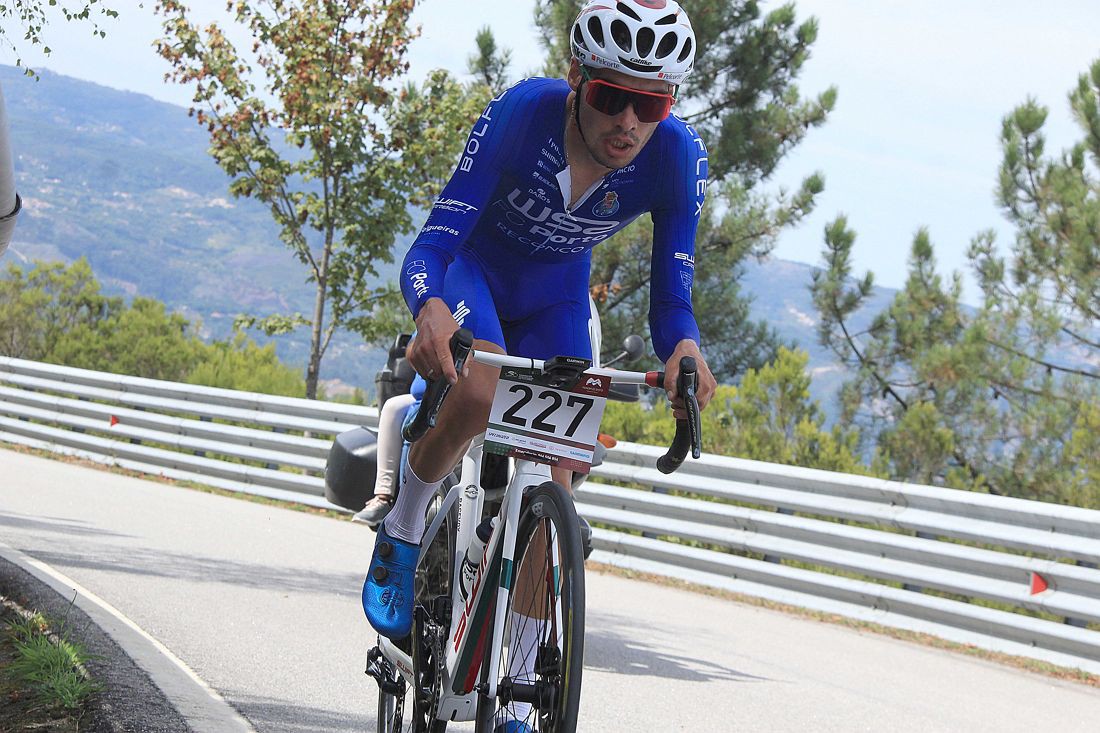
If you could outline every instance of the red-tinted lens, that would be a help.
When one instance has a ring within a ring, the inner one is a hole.
[[[602,113],[612,116],[618,115],[629,105],[633,106],[639,121],[649,123],[664,120],[669,114],[673,99],[670,94],[649,93],[631,89],[600,80],[590,80],[588,84],[588,88],[585,99],[588,104]]]

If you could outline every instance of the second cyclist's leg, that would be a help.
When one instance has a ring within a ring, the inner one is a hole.
[[[373,496],[359,512],[353,517],[353,521],[365,523],[375,529],[393,506],[397,485],[397,475],[402,459],[402,447],[401,428],[407,412],[415,403],[417,399],[412,393],[392,396],[383,406],[379,414],[377,448],[377,467]]]

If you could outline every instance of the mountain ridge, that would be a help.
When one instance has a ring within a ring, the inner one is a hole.
[[[9,257],[71,261],[85,255],[109,294],[152,296],[201,323],[204,337],[225,338],[237,313],[310,312],[313,288],[305,281],[306,273],[282,243],[265,205],[250,199],[234,199],[228,192],[229,179],[207,154],[208,137],[183,108],[139,94],[66,77],[44,69],[36,83],[14,67],[0,66],[0,82],[7,100],[18,188],[25,202]],[[768,321],[783,337],[809,352],[814,396],[828,403],[844,373],[815,338],[816,316],[808,289],[815,266],[791,261],[770,259],[746,264],[742,290],[754,298],[752,317]],[[322,367],[322,376],[369,389],[385,353],[358,342],[354,335],[344,334],[335,339]],[[307,351],[304,336],[276,338],[278,354],[289,363],[304,365]],[[877,287],[868,310],[880,310],[894,292]],[[379,268],[384,279],[396,276],[395,263]],[[412,235],[398,238],[393,251],[405,251]]]

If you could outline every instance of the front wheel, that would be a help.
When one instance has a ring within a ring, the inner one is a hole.
[[[493,733],[496,729],[561,733],[574,733],[577,725],[583,663],[585,592],[582,548],[578,518],[571,496],[559,485],[549,481],[526,493],[519,519],[514,564],[503,638],[491,640],[500,650],[500,662],[496,670],[483,670],[482,681],[497,680],[497,697],[479,696],[477,719],[478,733]]]

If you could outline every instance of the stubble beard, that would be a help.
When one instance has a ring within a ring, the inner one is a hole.
[[[633,162],[641,151],[647,141],[642,141],[636,136],[631,135],[634,146],[634,151],[630,158],[619,163],[609,160],[597,146],[595,146],[586,139],[583,139],[586,148],[591,156],[599,165],[612,171],[628,166]],[[599,144],[602,147],[602,138]]]

